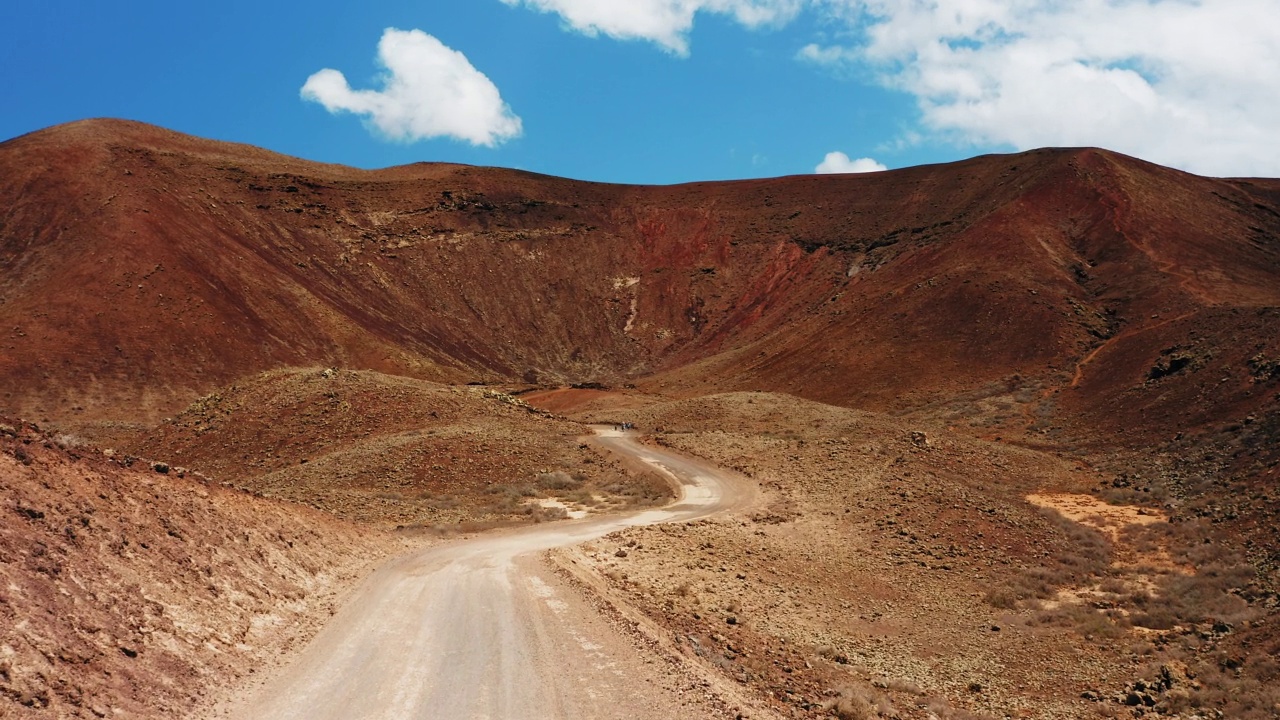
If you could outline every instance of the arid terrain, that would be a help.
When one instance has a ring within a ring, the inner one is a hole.
[[[812,176],[657,187],[594,184],[500,169],[426,163],[374,171],[323,165],[126,121],[92,119],[0,143],[0,417],[0,717],[188,717],[273,678],[385,560],[539,523],[595,522],[660,507],[678,495],[678,481],[591,441],[589,424],[635,423],[638,442],[707,461],[760,487],[758,502],[696,521],[627,528],[532,559],[557,593],[626,632],[609,643],[662,670],[671,708],[704,689],[711,714],[751,706],[750,716],[872,718],[1280,717],[1280,493],[1280,180],[1200,178],[1099,149],[1049,149],[864,175]]]

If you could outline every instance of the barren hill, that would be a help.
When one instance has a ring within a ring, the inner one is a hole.
[[[97,692],[150,717],[184,709],[255,657],[216,629],[264,622],[275,598],[340,593],[362,563],[402,542],[358,526],[478,526],[659,501],[666,488],[578,441],[583,422],[639,421],[652,440],[750,475],[769,503],[751,516],[610,536],[574,554],[697,655],[801,718],[900,707],[904,717],[959,717],[949,707],[1024,717],[1111,716],[1134,697],[1163,714],[1210,706],[1236,718],[1275,713],[1280,497],[1280,180],[1200,178],[1099,149],[1050,149],[879,173],[646,187],[589,183],[500,169],[426,163],[371,172],[310,162],[125,121],[93,119],[0,143],[0,415],[42,423],[0,425],[0,488],[7,499],[0,552],[14,558],[0,608],[18,624],[0,649],[0,703],[97,714],[80,700]],[[131,466],[137,454],[213,476],[196,482]],[[215,588],[182,568],[218,562],[226,585]],[[151,692],[142,678],[162,664],[176,692]],[[256,599],[224,614],[209,605],[219,592]],[[298,618],[315,617],[332,598],[296,606]],[[137,535],[162,556],[121,550]],[[74,578],[95,578],[109,590],[90,594]],[[1010,676],[1004,655],[1029,665]],[[149,592],[136,609],[127,589]]]
[[[499,169],[423,164],[370,172],[317,164],[123,121],[95,120],[51,128],[0,145],[0,327],[4,328],[0,409],[34,419],[158,418],[243,375],[280,366],[338,365],[450,382],[481,380],[543,384],[639,382],[674,389],[771,389],[844,405],[899,409],[1005,386],[1061,392],[1058,405],[1108,418],[1118,396],[1130,410],[1177,408],[1204,397],[1200,422],[1252,411],[1262,398],[1244,395],[1258,379],[1273,380],[1280,285],[1280,182],[1203,179],[1099,150],[1046,150],[868,175],[814,176],[662,187],[591,184]],[[1231,369],[1228,384],[1195,382]],[[1229,340],[1244,334],[1257,340],[1245,348]]]
[[[1052,149],[864,175],[810,176],[659,187],[595,184],[500,169],[427,163],[369,172],[293,159],[250,147],[204,140],[133,122],[97,119],[51,128],[0,144],[0,412],[72,428],[113,420],[149,424],[180,411],[198,397],[255,373],[291,366],[336,366],[446,383],[487,382],[525,388],[600,384],[671,396],[740,390],[774,391],[838,405],[944,421],[978,435],[1091,454],[1136,448],[1157,464],[1162,488],[1208,501],[1214,515],[1238,517],[1260,538],[1271,519],[1280,429],[1280,180],[1202,178],[1097,149]],[[1211,485],[1218,481],[1254,500],[1224,505]]]

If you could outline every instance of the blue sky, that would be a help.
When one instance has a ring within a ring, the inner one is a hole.
[[[85,117],[127,117],[206,137],[244,142],[305,158],[372,168],[431,160],[514,167],[575,178],[615,182],[664,183],[904,166],[1049,145],[1098,145],[1204,174],[1280,176],[1280,0],[1082,0],[1077,3],[1028,0],[500,0],[281,4],[234,0],[216,5],[128,0],[113,4],[45,0],[11,5],[0,28],[0,139]]]

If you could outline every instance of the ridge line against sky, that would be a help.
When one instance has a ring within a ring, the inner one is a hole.
[[[1204,175],[1280,175],[1280,0],[700,0],[478,0],[461,6],[439,2],[375,2],[354,9],[332,0],[318,0],[309,14],[229,0],[220,8],[89,7],[67,0],[20,8],[0,37],[0,98],[8,98],[0,138],[83,117],[124,116],[210,137],[242,141],[313,159],[370,167],[433,160],[516,167],[589,180],[660,183],[815,172],[861,172],[1047,146],[1099,146]]]

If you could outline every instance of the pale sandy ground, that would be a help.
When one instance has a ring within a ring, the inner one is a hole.
[[[1034,493],[1026,496],[1027,501],[1039,507],[1055,510],[1068,519],[1095,529],[1104,534],[1112,542],[1113,558],[1112,567],[1129,569],[1120,582],[1132,592],[1158,593],[1159,582],[1164,575],[1194,575],[1194,568],[1179,565],[1173,561],[1167,547],[1160,545],[1146,551],[1140,551],[1125,540],[1125,530],[1132,527],[1153,526],[1168,523],[1168,516],[1159,509],[1133,505],[1113,505],[1093,496],[1067,493]],[[1064,605],[1082,605],[1107,601],[1107,594],[1098,583],[1079,587],[1064,588],[1044,604],[1048,609],[1055,609]]]
[[[470,538],[404,555],[373,574],[315,639],[282,671],[210,711],[207,717],[256,719],[461,718],[641,718],[769,716],[731,688],[682,671],[677,661],[648,651],[629,624],[601,614],[535,555],[541,551],[586,541],[629,526],[688,521],[752,504],[757,496],[754,486],[740,476],[668,451],[642,446],[620,432],[601,429],[597,441],[610,452],[639,460],[669,476],[681,488],[681,500],[667,508],[628,515],[601,516]]]

